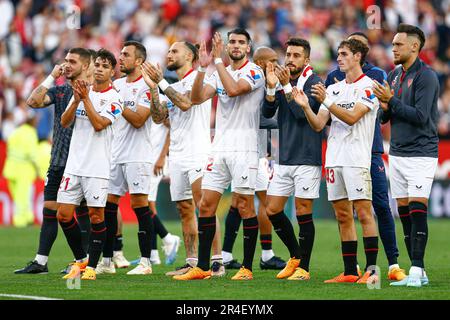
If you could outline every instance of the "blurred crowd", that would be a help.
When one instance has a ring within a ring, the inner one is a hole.
[[[248,0],[30,0],[0,0],[0,101],[1,138],[5,141],[15,128],[27,120],[27,108],[25,101],[30,93],[47,75],[56,63],[61,63],[68,48],[79,46],[95,49],[104,47],[118,55],[125,40],[140,40],[147,48],[150,60],[164,66],[166,53],[172,42],[185,39],[196,44],[203,40],[209,42],[214,32],[221,32],[226,38],[226,32],[237,26],[247,28],[253,39],[253,47],[268,46],[277,50],[282,64],[284,44],[290,36],[300,36],[310,41],[312,47],[311,64],[324,79],[327,72],[336,67],[336,50],[339,42],[355,31],[367,32],[371,45],[368,60],[387,71],[392,70],[391,42],[397,26],[401,22],[418,25],[428,36],[420,57],[435,69],[439,77],[441,85],[439,132],[442,138],[450,138],[450,0],[292,0],[286,1]],[[52,122],[52,107],[38,110],[37,134],[40,140],[51,138]],[[368,25],[376,27],[369,30]]]

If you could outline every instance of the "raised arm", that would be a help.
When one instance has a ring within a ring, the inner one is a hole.
[[[44,108],[52,103],[52,99],[47,93],[50,87],[53,86],[55,79],[59,78],[63,73],[64,69],[64,65],[56,65],[49,76],[37,87],[32,91],[26,102],[29,107],[34,108]]]
[[[230,73],[227,71],[225,66],[222,61],[222,63],[216,63],[216,67],[218,74],[226,92],[229,97],[234,97],[242,95],[249,93],[252,89],[250,84],[246,80],[240,79],[238,81],[234,80]],[[220,33],[216,32],[213,38],[213,49],[212,51],[214,59],[220,58],[223,50],[223,42]]]
[[[211,56],[207,53],[205,41],[202,41],[199,50],[199,61],[200,67],[194,81],[190,97],[192,103],[196,104],[200,104],[207,100],[213,98],[217,90],[209,85],[204,85],[204,82],[206,73],[206,69],[211,61]]]

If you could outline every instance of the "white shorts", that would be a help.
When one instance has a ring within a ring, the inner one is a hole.
[[[224,152],[222,153],[217,153],[208,159],[202,183],[202,189],[212,190],[222,193],[232,182],[234,192],[241,194],[254,195],[256,186],[256,180],[258,168],[258,152]]]
[[[308,199],[312,199],[319,198],[320,183],[322,170],[320,166],[300,165],[296,166],[292,165],[277,165],[275,168],[275,173],[273,178],[270,182],[267,194],[273,196],[278,196],[289,197],[294,193],[295,198]]]
[[[109,188],[109,193],[114,195],[123,196],[128,190],[130,194],[147,194],[150,188],[151,176],[153,168],[152,164],[148,163],[130,163],[118,164],[112,163],[111,166]]]
[[[396,199],[401,198],[416,197],[425,198],[429,198],[435,173],[437,168],[438,162],[438,158],[422,157],[405,157],[389,156],[389,176],[392,198]]]
[[[360,200],[372,200],[372,186],[370,170],[366,168],[354,167],[334,167],[330,168],[326,168],[326,175],[328,195],[328,200],[333,201],[347,198],[349,201]]]
[[[109,180],[104,178],[86,177],[64,173],[57,195],[57,203],[79,205],[85,197],[87,204],[88,207],[105,207],[107,199]]]
[[[274,173],[274,169],[273,165],[271,168],[269,160],[266,158],[260,158],[259,161],[259,165],[257,173],[255,191],[258,192],[263,191],[267,191],[269,183],[269,182],[272,178]],[[235,188],[232,182],[231,184],[231,192],[235,192]]]
[[[192,192],[192,184],[198,179],[203,177],[205,166],[207,159],[204,159],[196,161],[181,161],[177,160],[175,161],[169,160],[170,180],[170,192],[172,201],[180,201],[190,199],[193,197]]]
[[[163,173],[159,175],[155,175],[154,172],[154,164],[151,165],[150,185],[148,195],[148,201],[155,202],[156,202],[157,198],[158,191],[159,185],[161,181],[164,176],[168,175],[168,164],[167,157],[163,168]]]

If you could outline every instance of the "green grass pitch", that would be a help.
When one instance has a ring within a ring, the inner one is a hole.
[[[449,240],[450,220],[429,220],[430,233],[425,263],[430,282],[429,286],[421,288],[391,287],[386,279],[387,269],[387,262],[384,251],[380,249],[378,261],[383,276],[381,289],[369,290],[365,285],[349,284],[324,284],[323,281],[336,275],[343,270],[337,226],[335,221],[318,219],[314,222],[316,226],[316,237],[311,264],[311,280],[306,282],[279,280],[275,279],[276,271],[263,271],[259,269],[260,247],[258,242],[254,263],[254,280],[239,282],[229,280],[236,270],[228,271],[224,278],[214,278],[210,280],[181,282],[175,281],[163,274],[184,262],[184,249],[182,243],[175,266],[164,266],[164,254],[160,249],[160,254],[163,264],[154,266],[152,275],[144,276],[126,276],[126,269],[120,269],[116,275],[99,275],[96,281],[82,281],[80,290],[69,290],[59,272],[72,258],[69,248],[60,229],[49,260],[49,275],[14,275],[13,270],[24,266],[25,263],[34,257],[38,242],[39,227],[32,227],[24,229],[0,228],[0,294],[14,294],[66,299],[121,299],[180,300],[199,299],[213,300],[256,299],[273,300],[282,299],[295,300],[318,299],[341,299],[345,300],[364,299],[450,299],[450,259]],[[138,257],[137,225],[124,225],[124,251],[129,261]],[[397,227],[397,240],[401,254],[399,260],[401,267],[409,270],[409,264],[401,230],[400,221],[396,221]],[[274,249],[276,254],[286,259],[288,252],[274,233]],[[234,247],[234,257],[242,261],[242,230]],[[179,222],[166,222],[169,232],[180,235],[181,229]],[[365,262],[361,240],[358,247],[359,264],[364,268]],[[358,225],[359,236],[361,231]],[[1,296],[0,299],[9,299]]]

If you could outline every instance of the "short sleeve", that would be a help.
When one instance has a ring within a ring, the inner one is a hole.
[[[261,69],[256,67],[250,67],[246,69],[245,70],[245,71],[241,73],[238,79],[238,80],[243,79],[247,81],[250,85],[252,91],[261,87],[265,85],[265,80],[264,75]]]
[[[218,73],[216,70],[213,74],[204,80],[204,85],[208,85],[212,87],[215,90],[217,90],[217,85]]]
[[[146,89],[147,90],[143,90],[140,94],[138,102],[138,106],[140,106],[150,109],[151,105],[151,94],[150,90]]]
[[[108,119],[113,123],[120,117],[123,111],[123,102],[121,98],[117,95],[114,95],[109,101],[105,108],[100,112],[100,115]]]
[[[366,106],[371,110],[374,110],[377,105],[379,104],[378,100],[373,92],[373,88],[371,87],[367,87],[363,89],[359,89],[357,95],[356,103],[360,103]]]

